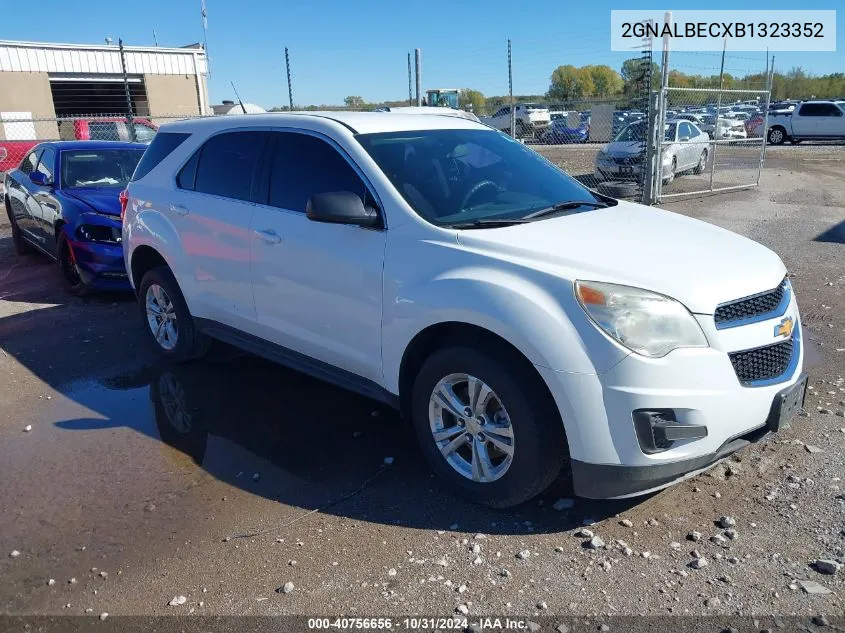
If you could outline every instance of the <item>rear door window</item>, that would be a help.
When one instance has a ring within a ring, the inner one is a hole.
[[[223,133],[213,137],[206,142],[201,149],[196,174],[194,191],[238,200],[251,201],[259,160],[264,150],[268,133],[255,131]]]

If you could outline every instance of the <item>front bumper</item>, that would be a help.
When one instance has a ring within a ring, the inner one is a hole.
[[[80,277],[86,283],[97,289],[122,291],[131,289],[124,262],[122,246],[118,244],[108,244],[80,241],[73,241],[71,244]]]
[[[633,163],[627,162],[623,164],[617,163],[614,159],[609,157],[605,158],[600,156],[596,158],[595,165],[596,172],[605,177],[610,177],[623,180],[638,180],[642,174],[643,166],[643,162],[635,162]]]
[[[742,386],[729,357],[729,352],[760,347],[772,343],[773,327],[784,315],[740,327],[717,330],[712,316],[695,315],[712,347],[677,349],[662,358],[652,359],[631,353],[611,369],[601,374],[571,373],[538,367],[560,410],[568,439],[575,491],[580,497],[603,498],[633,496],[661,488],[709,467],[733,452],[766,435],[774,403],[779,394],[802,379],[803,352],[799,314],[793,297],[785,313],[795,320],[793,361],[781,377],[755,386]],[[668,449],[646,453],[635,428],[634,412],[638,410],[671,410],[677,425],[706,429],[706,437],[676,441]]]

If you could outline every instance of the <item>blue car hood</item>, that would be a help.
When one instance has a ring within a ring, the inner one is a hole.
[[[98,212],[116,216],[119,216],[121,211],[119,199],[118,197],[121,189],[118,187],[86,187],[82,188],[75,188],[62,190],[64,194],[88,205],[94,210]]]

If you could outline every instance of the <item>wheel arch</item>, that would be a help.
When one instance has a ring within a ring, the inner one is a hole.
[[[410,419],[411,398],[414,380],[426,359],[436,350],[452,345],[471,345],[480,349],[493,351],[507,360],[524,375],[531,376],[544,398],[548,398],[548,404],[560,415],[550,388],[543,377],[526,355],[512,343],[500,335],[479,325],[458,321],[447,321],[430,325],[416,334],[405,349],[399,366],[399,393],[400,413],[404,419]],[[565,422],[561,419],[560,431],[566,441]]]
[[[166,259],[160,252],[150,245],[142,244],[137,247],[131,254],[129,275],[130,274],[133,286],[137,292],[144,275],[151,269],[161,266],[165,266],[172,269]]]

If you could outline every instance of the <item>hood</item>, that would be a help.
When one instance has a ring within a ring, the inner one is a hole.
[[[667,211],[620,201],[618,206],[507,227],[461,231],[458,236],[459,243],[470,248],[477,248],[503,258],[516,260],[559,275],[568,280],[580,279],[623,284],[657,292],[679,300],[693,313],[712,314],[718,304],[775,288],[786,274],[785,266],[774,252],[751,240],[711,224]]]
[[[624,157],[643,154],[645,150],[645,140],[641,141],[624,141],[612,142],[606,146],[605,151],[608,155],[615,156]]]
[[[120,187],[83,187],[81,188],[66,189],[62,192],[68,196],[86,204],[96,211],[111,215],[119,216],[121,211],[119,199]]]

